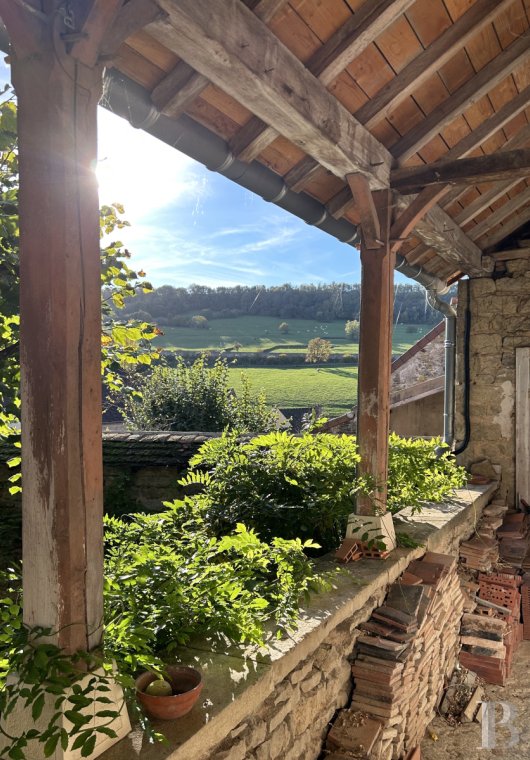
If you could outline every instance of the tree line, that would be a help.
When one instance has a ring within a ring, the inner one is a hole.
[[[208,319],[237,317],[250,315],[276,317],[281,319],[298,318],[325,321],[359,319],[360,303],[360,284],[340,283],[325,284],[307,284],[296,286],[288,284],[267,287],[262,285],[248,286],[241,285],[212,287],[196,284],[185,287],[161,286],[148,293],[141,293],[124,305],[129,316],[147,320],[151,319],[159,324],[176,326],[188,324],[190,314],[203,315]],[[394,323],[407,324],[437,323],[440,319],[440,314],[428,305],[423,287],[412,284],[397,284],[395,288]]]

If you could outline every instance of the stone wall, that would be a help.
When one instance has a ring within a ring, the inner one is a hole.
[[[368,620],[374,608],[381,604],[391,584],[426,550],[457,555],[459,543],[473,533],[477,518],[493,492],[494,486],[462,489],[451,502],[426,508],[420,515],[413,515],[409,509],[402,512],[396,528],[424,545],[418,548],[394,550],[386,561],[365,559],[348,566],[336,577],[331,591],[312,597],[295,632],[280,641],[274,640],[264,649],[229,647],[210,640],[195,641],[175,653],[175,662],[196,666],[203,672],[205,685],[200,701],[189,715],[160,727],[168,737],[168,746],[149,747],[149,760],[316,760],[320,757],[330,721],[337,710],[350,702],[353,686],[351,667],[357,638],[361,633],[360,624]],[[133,733],[102,756],[102,760],[128,760],[139,755],[142,740],[139,731]],[[321,559],[324,568],[335,564]]]
[[[471,365],[470,408],[471,435],[469,445],[459,459],[466,467],[485,458],[502,468],[500,495],[512,504],[515,497],[515,351],[517,347],[530,346],[530,262],[523,260],[507,262],[507,275],[497,279],[477,279],[461,282],[459,286],[459,302],[457,332],[457,370],[455,432],[457,441],[462,441],[464,437],[463,403],[464,399],[464,367],[463,358],[465,311],[468,298],[471,315],[470,358]]]

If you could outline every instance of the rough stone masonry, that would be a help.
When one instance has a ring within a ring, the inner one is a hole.
[[[490,278],[462,281],[459,286],[457,338],[457,366],[455,432],[457,442],[464,439],[465,429],[463,412],[464,394],[464,367],[463,356],[464,344],[465,312],[468,301],[471,315],[470,352],[471,383],[470,388],[470,443],[461,456],[461,462],[465,467],[485,458],[502,467],[500,496],[513,503],[515,496],[515,349],[530,345],[530,260],[507,261],[507,275],[495,280]]]

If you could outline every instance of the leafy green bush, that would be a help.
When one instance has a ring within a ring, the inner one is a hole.
[[[464,467],[459,467],[449,450],[439,457],[438,453],[443,444],[440,438],[429,439],[406,439],[392,433],[389,442],[389,468],[387,505],[390,511],[396,512],[405,507],[411,507],[416,511],[420,511],[423,502],[441,502],[453,489],[463,486],[468,478]]]
[[[207,519],[219,534],[231,529],[240,521],[254,528],[266,540],[273,536],[288,538],[314,539],[328,551],[340,543],[347,515],[353,511],[355,490],[358,486],[356,471],[359,460],[355,439],[349,436],[338,436],[327,434],[294,436],[285,432],[274,432],[241,442],[234,433],[206,442],[190,461],[191,470],[183,484],[202,483]]]
[[[360,330],[360,324],[358,320],[348,320],[345,325],[345,333],[348,339],[353,342],[359,340]]]
[[[189,366],[182,357],[177,357],[176,368],[156,367],[150,376],[142,380],[141,396],[127,396],[124,402],[124,416],[129,427],[140,430],[221,431],[227,428],[235,428],[241,431],[261,432],[273,429],[278,421],[275,410],[268,406],[263,393],[254,393],[246,376],[242,374],[242,386],[237,395],[229,386],[228,366],[226,360],[218,358],[212,367],[208,366],[206,357],[202,355]]]
[[[190,461],[190,470],[182,485],[201,485],[207,520],[219,534],[232,528],[240,521],[252,527],[265,539],[278,534],[286,538],[313,538],[326,550],[335,549],[343,536],[347,515],[354,511],[356,492],[371,493],[370,484],[357,475],[357,466],[360,460],[355,437],[321,433],[296,436],[283,432],[259,436],[249,441],[239,441],[234,434],[207,441]],[[388,508],[394,513],[409,505],[418,511],[425,501],[440,501],[454,489],[465,483],[466,474],[449,453],[437,457],[436,449],[442,444],[440,440],[406,440],[392,433],[390,437],[388,490]]]
[[[2,742],[0,758],[23,760],[31,743],[42,744],[36,755],[52,756],[56,747],[80,749],[82,758],[93,753],[98,733],[116,737],[112,724],[124,706],[115,706],[107,696],[113,680],[122,685],[132,718],[138,721],[150,740],[157,738],[135,699],[134,677],[139,669],[163,672],[162,654],[198,635],[226,636],[234,642],[264,643],[266,621],[273,620],[280,634],[296,625],[301,598],[327,585],[303,552],[313,544],[276,538],[268,545],[239,523],[233,533],[216,539],[206,527],[201,500],[189,498],[166,505],[167,511],[159,514],[137,515],[128,521],[106,517],[105,602],[105,623],[103,647],[95,653],[77,652],[71,657],[49,642],[50,629],[24,627],[21,616],[22,603],[20,575],[0,575],[0,587],[4,598],[0,599],[0,706]],[[36,722],[42,714],[47,699],[55,702],[55,711],[42,728],[38,723],[23,731],[16,725],[10,734],[6,729],[6,717],[22,701]],[[105,721],[96,727],[91,726],[91,712]],[[66,730],[61,719],[63,709],[72,726]],[[82,681],[88,663],[90,671],[87,684]]]

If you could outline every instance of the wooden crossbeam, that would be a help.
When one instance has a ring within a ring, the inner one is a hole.
[[[285,176],[284,180],[288,187],[295,192],[299,192],[315,175],[321,169],[320,164],[311,157],[307,156],[299,161]]]
[[[481,259],[482,254],[480,248],[466,235],[462,231],[452,218],[438,206],[434,206],[424,214],[422,218],[415,224],[414,235],[449,263],[471,275],[483,274]],[[405,211],[408,207],[411,201],[398,195],[395,200],[395,205],[399,211]]]
[[[530,219],[530,205],[518,212],[513,218],[508,220],[500,229],[493,231],[488,235],[483,238],[482,243],[483,249],[488,251],[502,242],[506,238],[517,230]]]
[[[501,181],[511,178],[521,178],[530,175],[530,149],[519,149],[511,151],[504,151],[476,157],[453,160],[442,160],[431,164],[414,167],[402,168],[392,171],[390,179],[391,187],[403,193],[417,193],[424,187],[431,185],[454,184],[477,184],[481,182],[490,182]]]
[[[370,100],[357,111],[355,115],[367,128],[371,129],[392,110],[425,82],[460,50],[464,47],[471,37],[475,35],[497,15],[513,2],[513,0],[477,0],[472,7],[435,40],[429,47],[415,58],[389,82]]]
[[[430,209],[434,207],[446,191],[446,187],[430,187],[422,191],[398,217],[392,225],[390,234],[392,250],[395,252],[399,251],[401,247],[416,226]]]
[[[359,172],[369,177],[372,189],[388,186],[390,154],[326,89],[250,10],[238,0],[219,0],[214,4],[205,0],[159,0],[159,4],[168,15],[168,20],[158,20],[149,26],[150,34],[230,95],[241,102],[259,118],[302,149],[337,176],[344,178],[347,174]]]
[[[412,5],[413,0],[371,0],[371,2],[365,2],[345,24],[341,26],[325,44],[313,54],[307,65],[309,69],[324,85],[328,85],[357,57],[404,12]]]
[[[350,189],[349,185],[346,185],[327,202],[326,207],[331,216],[337,219],[342,217],[349,209],[353,207],[355,202]]]
[[[49,22],[49,17],[38,8],[27,2],[27,8],[18,5],[11,0],[0,0],[0,18],[8,31],[11,44],[19,57],[35,54],[39,49],[41,40],[45,27]]]
[[[238,159],[246,162],[250,162],[259,156],[260,153],[271,143],[277,138],[278,132],[271,127],[266,126],[259,118],[253,116],[233,137],[229,143],[232,152]]]
[[[444,160],[458,159],[480,146],[483,142],[494,134],[526,107],[530,101],[530,85],[505,105],[496,113],[467,135],[451,148],[445,156]],[[439,202],[442,198],[445,205],[455,199],[465,188],[457,188],[453,195],[449,185],[428,187],[421,192],[411,201],[409,205],[395,221],[391,231],[392,244],[395,251],[399,250],[404,240],[413,230],[416,225],[434,204],[434,199]],[[503,150],[508,149],[516,149],[525,145],[530,138],[530,125],[521,130],[503,146]],[[473,215],[476,215],[490,204],[488,203],[480,208],[480,200],[474,205],[480,209]],[[459,215],[455,220],[458,225],[464,224]],[[470,216],[466,221],[474,217]]]
[[[522,191],[518,193],[512,198],[497,209],[484,220],[469,231],[468,236],[473,240],[477,240],[487,234],[489,230],[496,226],[502,222],[513,213],[526,205],[530,205],[530,187],[525,187]]]
[[[101,45],[101,54],[107,56],[112,55],[128,37],[135,33],[157,18],[161,17],[163,13],[157,4],[151,0],[129,0],[120,10],[113,24],[111,24],[104,36]]]
[[[397,141],[392,148],[392,154],[402,163],[416,153],[446,126],[470,106],[476,102],[506,77],[511,74],[515,67],[523,63],[530,55],[530,30],[528,30],[505,49],[489,63],[423,119],[420,124]]]
[[[250,6],[257,17],[261,19],[264,23],[268,23],[276,13],[278,13],[287,2],[287,0],[258,0],[258,2],[254,3]]]
[[[100,47],[108,29],[114,24],[124,0],[92,0],[88,14],[80,32],[84,37],[73,44],[71,48],[70,53],[73,57],[90,67],[96,64],[100,55]]]
[[[384,31],[393,20],[411,4],[410,0],[376,0],[361,7],[313,56],[306,64],[308,70],[326,85],[330,84],[337,75],[356,57],[373,42],[376,37]],[[277,132],[255,116],[240,130],[242,134],[234,137],[233,153],[241,160],[250,161],[257,157],[277,136]]]
[[[495,261],[506,261],[522,259],[526,259],[530,257],[530,248],[525,248],[521,249],[511,249],[503,251],[499,251],[493,252],[489,254]]]
[[[179,61],[174,68],[154,89],[151,94],[152,101],[159,111],[172,118],[177,118],[184,113],[191,104],[201,93],[209,83],[207,78],[199,74],[184,61]]]
[[[455,217],[455,221],[461,226],[468,223],[502,196],[520,182],[520,178],[518,178],[497,184],[492,189],[480,195],[476,200],[469,204]],[[528,145],[530,142],[530,125],[526,125],[502,147],[502,150],[515,149]]]
[[[358,173],[347,175],[347,179],[355,204],[360,216],[363,239],[363,244],[369,249],[375,249],[382,246],[380,223],[378,214],[368,180],[365,175]]]

